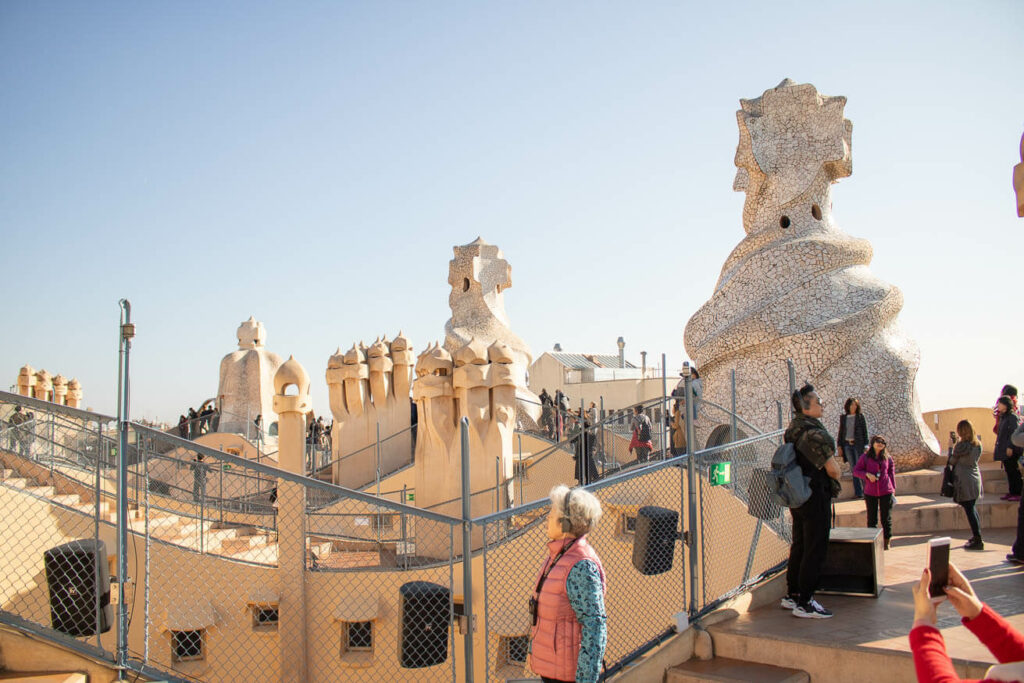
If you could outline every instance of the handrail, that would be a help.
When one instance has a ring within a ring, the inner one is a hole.
[[[447,524],[461,524],[461,519],[398,503],[382,500],[373,495],[292,473],[216,450],[136,423],[131,423],[132,429],[156,438],[176,442],[183,448],[196,451],[212,458],[218,459],[241,467],[245,467],[270,476],[302,485],[309,489],[314,489],[330,493],[340,494],[347,498],[374,505],[379,505]]]
[[[103,423],[116,422],[116,418],[43,400],[4,391],[0,391],[0,401],[5,401],[46,411],[55,412],[87,421],[95,421]]]

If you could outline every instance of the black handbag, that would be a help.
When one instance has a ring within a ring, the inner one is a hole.
[[[940,491],[940,496],[953,498],[955,489],[955,477],[952,466],[947,461],[947,465],[944,468],[942,481]]]

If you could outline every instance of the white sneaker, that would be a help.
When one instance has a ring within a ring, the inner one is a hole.
[[[792,611],[793,616],[801,618],[808,618],[825,619],[833,617],[833,613],[826,609],[815,600],[812,599],[807,605],[797,605]]]
[[[781,599],[780,604],[780,608],[791,611],[797,606],[797,600],[790,596],[786,596]]]

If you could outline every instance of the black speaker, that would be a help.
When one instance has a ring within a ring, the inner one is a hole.
[[[49,591],[51,622],[53,629],[75,637],[96,635],[97,623],[102,634],[109,631],[113,622],[110,600],[110,584],[105,545],[102,541],[91,539],[82,539],[49,549],[44,554],[45,573]]]
[[[754,468],[751,473],[751,478],[749,482],[747,491],[748,499],[748,514],[763,520],[773,520],[778,518],[781,513],[781,508],[772,498],[768,480],[769,470],[761,468]]]
[[[429,582],[416,581],[403,584],[400,588],[401,627],[399,648],[400,652],[400,666],[404,668],[419,668],[437,665],[446,661],[448,650],[448,631],[451,619],[450,607],[451,597],[449,588]]]
[[[632,560],[634,567],[643,575],[655,575],[669,571],[673,566],[674,545],[679,536],[677,529],[678,512],[665,508],[653,506],[640,507],[637,515]]]

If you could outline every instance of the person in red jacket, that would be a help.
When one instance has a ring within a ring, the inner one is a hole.
[[[961,621],[990,651],[1000,663],[989,668],[982,683],[1011,681],[1024,682],[1024,636],[979,599],[962,573],[950,562],[949,569],[949,585],[945,587],[945,596],[961,616]],[[930,570],[925,568],[920,581],[912,587],[914,602],[914,621],[909,637],[918,683],[948,683],[959,682],[972,683],[980,679],[961,679],[957,674],[947,653],[941,633],[935,626],[937,605],[929,595]]]

